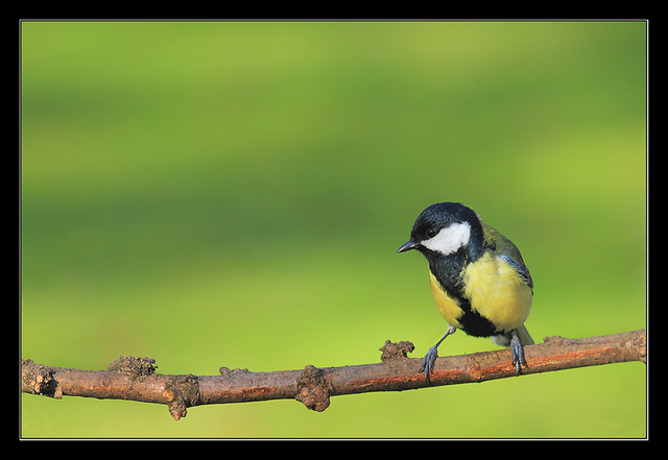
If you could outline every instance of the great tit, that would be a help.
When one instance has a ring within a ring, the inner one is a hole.
[[[518,249],[512,242],[492,227],[482,222],[476,212],[460,203],[444,202],[429,206],[419,215],[412,228],[409,241],[402,245],[397,252],[401,253],[414,249],[422,253],[429,263],[431,293],[438,308],[448,324],[447,332],[429,351],[423,360],[421,370],[429,384],[429,374],[433,373],[438,347],[445,338],[461,328],[468,335],[479,337],[491,337],[496,344],[510,347],[517,374],[521,373],[521,366],[527,366],[523,346],[534,344],[524,325],[530,311],[533,292],[533,281]]]

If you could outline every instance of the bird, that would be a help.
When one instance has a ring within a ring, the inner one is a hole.
[[[513,364],[518,376],[522,371],[522,366],[528,367],[523,347],[534,343],[524,324],[530,312],[533,294],[533,280],[518,248],[497,230],[483,222],[474,210],[458,202],[441,202],[429,206],[423,210],[413,224],[409,240],[396,251],[402,253],[412,250],[422,253],[428,262],[431,292],[438,308],[448,325],[445,335],[430,349],[423,359],[420,371],[424,373],[427,384],[431,384],[429,375],[433,373],[439,345],[458,329],[473,337],[491,337],[495,344],[510,347]]]

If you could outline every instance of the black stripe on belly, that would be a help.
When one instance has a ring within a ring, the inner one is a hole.
[[[498,334],[498,332],[492,322],[486,318],[482,316],[477,312],[472,310],[469,300],[461,297],[459,300],[459,304],[464,313],[458,318],[461,328],[466,334],[477,337],[489,337]]]
[[[499,333],[493,323],[471,308],[470,300],[464,294],[464,288],[460,274],[461,274],[467,264],[469,259],[467,253],[462,248],[454,254],[448,257],[437,257],[433,254],[427,253],[431,271],[441,286],[443,287],[450,297],[454,299],[463,311],[463,314],[457,319],[461,328],[466,334],[477,337],[488,337],[496,335]]]

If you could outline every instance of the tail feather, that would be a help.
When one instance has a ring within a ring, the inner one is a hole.
[[[514,330],[520,340],[522,346],[530,345],[535,344],[524,325]],[[512,331],[507,333],[498,335],[492,337],[493,342],[498,345],[503,346],[509,346],[512,338]]]
[[[535,343],[534,342],[524,325],[520,326],[522,327],[516,329],[515,331],[517,334],[520,340],[521,345],[524,346],[528,345],[532,345]]]

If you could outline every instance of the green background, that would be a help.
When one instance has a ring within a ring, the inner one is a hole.
[[[518,244],[536,282],[533,309],[526,326],[539,343],[544,336],[586,337],[637,330],[646,325],[646,22],[167,22],[27,22],[21,23],[21,301],[21,356],[48,365],[101,370],[120,355],[154,357],[160,373],[214,375],[220,366],[266,371],[378,362],[384,340],[410,340],[417,346],[411,357],[422,357],[447,328],[429,293],[426,262],[417,254],[396,255],[420,210],[437,201],[462,201]],[[273,401],[191,408],[180,422],[173,421],[165,406],[110,400],[22,395],[21,434],[25,437],[644,437],[646,433],[646,367],[641,363],[625,363],[415,391],[338,396],[324,413],[311,412],[295,401]],[[496,349],[490,340],[471,338],[460,332],[441,345],[441,356]]]

